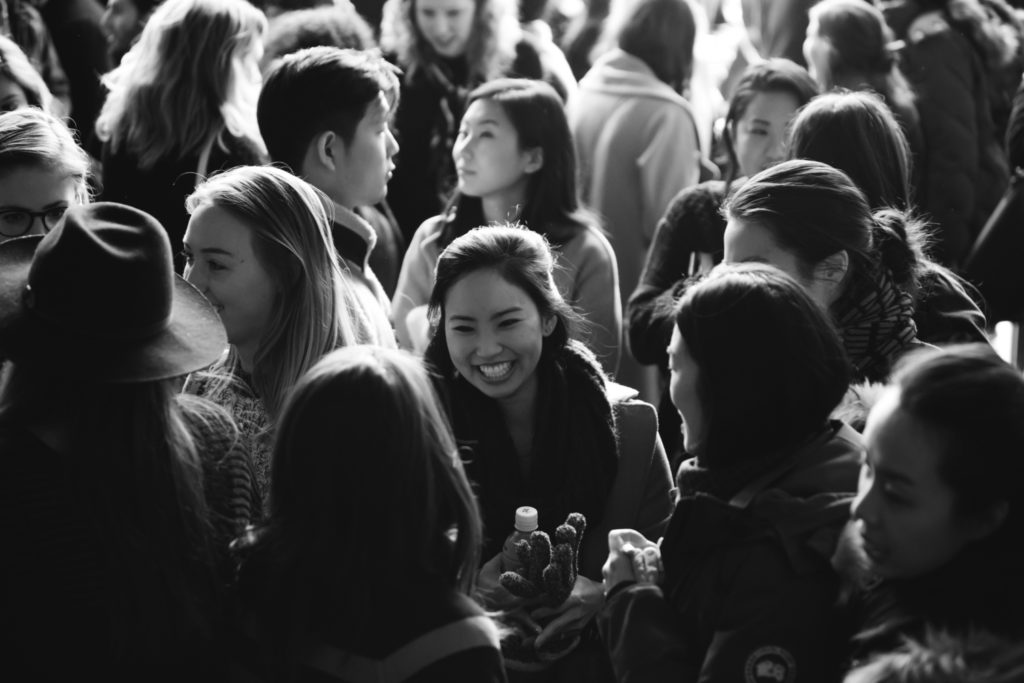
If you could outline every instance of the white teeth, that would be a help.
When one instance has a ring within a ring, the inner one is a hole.
[[[511,361],[496,363],[477,366],[483,375],[489,379],[500,379],[511,372],[512,365]]]

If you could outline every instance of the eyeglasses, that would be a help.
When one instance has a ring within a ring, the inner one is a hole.
[[[0,235],[7,237],[17,237],[26,234],[31,228],[37,218],[41,221],[45,232],[49,232],[65,214],[68,209],[67,205],[38,212],[34,212],[21,209],[10,209],[0,210]]]

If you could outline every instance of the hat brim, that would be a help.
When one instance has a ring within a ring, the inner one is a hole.
[[[14,238],[0,245],[0,358],[41,362],[69,377],[112,383],[146,382],[178,377],[209,366],[223,354],[228,344],[224,327],[215,309],[198,290],[178,275],[174,275],[172,307],[167,326],[160,333],[141,341],[114,341],[90,339],[59,331],[34,317],[25,307],[24,294],[34,253],[42,236]]]

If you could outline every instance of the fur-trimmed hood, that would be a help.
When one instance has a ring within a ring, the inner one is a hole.
[[[1024,47],[1024,19],[1019,11],[1011,7],[1003,0],[946,0],[944,9],[934,9],[938,3],[919,0],[894,0],[881,3],[887,21],[898,37],[911,43],[915,43],[929,36],[952,28],[966,37],[986,66],[991,69],[1004,69],[1020,62]]]

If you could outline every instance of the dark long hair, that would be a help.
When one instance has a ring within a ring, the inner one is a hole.
[[[504,483],[496,478],[497,467],[492,454],[503,449],[500,436],[487,426],[505,429],[496,402],[485,397],[456,373],[448,350],[444,320],[447,295],[453,286],[470,273],[490,269],[524,291],[537,307],[542,318],[550,316],[557,320],[553,332],[544,338],[541,355],[536,371],[543,390],[538,392],[536,442],[544,445],[543,461],[537,464],[552,474],[550,505],[544,518],[559,524],[570,511],[582,512],[592,527],[600,521],[616,470],[617,450],[612,409],[606,391],[606,377],[591,352],[571,338],[577,315],[562,298],[554,284],[552,273],[554,258],[544,237],[521,227],[507,225],[476,228],[451,243],[439,257],[429,308],[434,334],[424,355],[427,362],[437,370],[452,399],[453,421],[460,442],[475,441],[479,445],[470,472],[479,488],[485,522],[511,518],[511,511],[495,510],[494,497]],[[494,543],[497,530],[488,528],[489,542]]]
[[[98,539],[106,580],[106,604],[111,620],[116,667],[125,662],[137,662],[201,677],[203,664],[219,627],[220,594],[210,520],[203,487],[203,471],[186,419],[186,408],[176,397],[179,385],[176,379],[149,382],[112,384],[70,379],[33,362],[9,362],[0,392],[0,414],[23,425],[54,417],[61,424],[69,451],[76,505]]]
[[[550,242],[557,245],[565,243],[596,220],[581,208],[578,191],[575,146],[562,101],[552,86],[544,82],[530,79],[499,79],[480,86],[470,93],[466,107],[479,100],[491,101],[501,106],[516,132],[520,149],[540,148],[543,158],[543,166],[530,176],[524,203],[517,216],[508,217],[547,237]],[[446,208],[446,222],[438,244],[443,248],[453,240],[485,222],[480,198],[466,196],[456,191]]]
[[[726,466],[758,454],[766,455],[800,444],[820,432],[850,383],[851,372],[842,341],[828,316],[795,280],[772,266],[752,263],[718,267],[704,280],[689,289],[676,306],[674,322],[698,368],[697,394],[706,419],[699,456],[706,467]]]
[[[286,671],[294,666],[299,648],[325,629],[352,642],[359,641],[377,609],[394,603],[396,595],[413,600],[421,587],[471,591],[479,559],[481,524],[476,504],[462,469],[451,432],[432,385],[420,361],[405,352],[372,346],[351,346],[329,353],[298,382],[285,405],[276,436],[271,477],[270,518],[246,552],[266,573],[252,600]],[[249,588],[243,563],[243,590]],[[456,528],[454,542],[447,534]]]
[[[905,238],[907,226],[914,219],[906,213],[893,209],[873,212],[863,193],[845,173],[824,163],[803,159],[796,159],[781,163],[753,176],[727,201],[726,212],[730,217],[754,222],[769,230],[779,245],[797,256],[806,276],[810,276],[816,263],[840,251],[848,253],[850,266],[839,296],[833,304],[833,311],[841,312],[863,292],[874,288],[881,268],[887,269],[898,286],[914,295],[917,287],[917,255]]]

